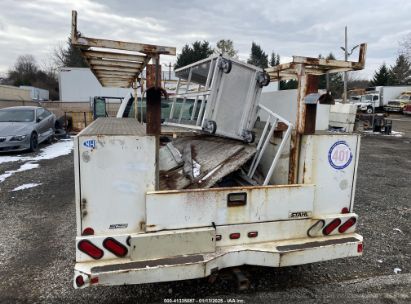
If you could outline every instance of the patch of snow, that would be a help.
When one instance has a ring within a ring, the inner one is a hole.
[[[383,260],[377,260],[378,263],[383,263]]]
[[[51,159],[71,153],[73,146],[73,142],[71,139],[66,141],[60,141],[54,144],[47,146],[40,150],[39,154],[36,156],[24,156],[20,155],[14,156],[0,156],[0,164],[8,162],[23,161],[32,161],[47,160]]]
[[[398,228],[393,228],[393,231],[400,232],[402,234],[404,234],[402,230]]]
[[[393,270],[395,274],[398,274],[403,270],[399,268],[394,268],[394,270]]]
[[[30,183],[28,184],[24,184],[15,188],[12,190],[10,191],[17,191],[31,188],[36,187],[42,184],[40,183]]]
[[[37,168],[39,167],[39,164],[31,163],[26,163],[22,165],[21,165],[19,169],[15,170],[6,171],[4,174],[0,175],[0,182],[2,182],[14,174],[18,172],[21,172]]]
[[[54,144],[46,147],[42,149],[39,155],[30,159],[32,161],[47,160],[59,157],[65,155],[70,154],[73,149],[73,141],[71,140],[69,141],[61,141]]]
[[[402,137],[404,133],[403,132],[391,131],[391,134],[387,135],[389,134],[384,134],[379,132],[369,131],[371,130],[366,130],[364,131],[363,132],[363,133],[376,135],[387,136],[398,137]]]
[[[40,150],[39,154],[35,156],[24,156],[20,155],[14,156],[0,156],[0,164],[8,162],[14,162],[19,161],[26,162],[18,168],[20,169],[7,171],[0,175],[0,183],[11,176],[15,173],[33,169],[39,167],[39,164],[33,162],[44,160],[48,160],[56,158],[65,155],[70,154],[73,149],[73,143],[72,139],[65,141],[60,141],[54,144],[47,146]]]

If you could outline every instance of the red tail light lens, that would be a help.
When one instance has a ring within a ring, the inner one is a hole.
[[[94,259],[98,259],[102,258],[104,254],[103,250],[102,250],[89,241],[87,240],[81,240],[78,244],[78,249],[81,251],[85,253]]]
[[[349,213],[349,209],[347,207],[343,207],[345,208],[342,208],[341,212],[342,214],[346,214]]]
[[[82,233],[83,236],[92,235],[94,235],[94,229],[90,227],[88,227],[84,229]]]
[[[220,235],[216,235],[216,241],[220,241],[222,238],[222,236]]]
[[[77,286],[78,287],[79,287],[83,286],[85,282],[84,281],[83,277],[80,275],[76,277],[75,282]]]
[[[103,247],[105,248],[111,252],[115,255],[119,257],[123,257],[127,255],[128,251],[128,249],[122,244],[116,240],[112,238],[106,238],[103,242]]]
[[[362,253],[363,251],[363,243],[359,243],[357,246],[357,251],[358,253]]]
[[[324,235],[328,235],[338,227],[341,223],[341,219],[337,218],[332,221],[323,229],[323,233]]]
[[[248,232],[248,237],[250,238],[254,238],[258,236],[258,232],[256,231],[251,231],[253,232]]]
[[[97,284],[99,282],[99,278],[98,277],[94,277],[90,279],[90,284]]]
[[[338,233],[343,233],[351,227],[356,223],[356,218],[354,217],[352,217],[349,219],[340,226],[338,230],[340,232]]]
[[[240,233],[231,233],[229,237],[231,238],[229,239],[239,239],[240,237]]]

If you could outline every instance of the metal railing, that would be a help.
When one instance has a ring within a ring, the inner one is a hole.
[[[253,177],[257,168],[261,161],[262,157],[279,122],[281,122],[287,125],[287,129],[284,135],[269,169],[264,181],[262,185],[268,185],[269,182],[273,174],[282,152],[287,141],[290,136],[293,126],[291,123],[279,115],[273,112],[263,105],[257,106],[262,110],[268,114],[267,120],[257,146],[256,153],[253,159],[247,175],[250,179]]]

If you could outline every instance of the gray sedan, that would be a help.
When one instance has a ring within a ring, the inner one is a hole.
[[[39,144],[45,141],[51,142],[54,136],[55,124],[56,119],[55,115],[46,109],[41,107],[29,106],[21,106],[17,107],[13,107],[0,109],[0,152],[29,150],[37,152]]]

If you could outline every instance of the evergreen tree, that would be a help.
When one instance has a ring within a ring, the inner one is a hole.
[[[229,39],[226,40],[222,39],[216,43],[216,48],[214,49],[214,53],[219,54],[226,55],[230,57],[237,58],[238,58],[238,54],[237,56],[238,51],[234,49],[233,41]]]
[[[260,46],[253,42],[252,43],[250,58],[247,61],[248,64],[251,64],[264,69],[268,67],[268,55],[264,52]]]
[[[395,65],[391,67],[390,71],[389,84],[392,85],[402,85],[411,83],[411,65],[410,63],[403,54],[402,54],[397,57]]]
[[[187,43],[183,48],[182,51],[177,57],[176,66],[175,64],[175,69],[179,68],[206,58],[213,54],[213,50],[210,46],[209,42],[205,41],[201,42],[202,41],[195,41],[190,47]]]
[[[72,39],[68,38],[67,43],[65,47],[61,47],[61,46],[55,49],[54,54],[54,60],[56,65],[60,67],[64,66],[65,67],[88,67],[88,65],[83,57],[82,57],[80,49],[76,47],[71,44],[71,40]]]
[[[344,85],[342,75],[342,73],[335,73],[333,74],[329,74],[329,89],[334,98],[338,98],[342,96]],[[318,88],[321,89],[326,89],[326,75],[322,75],[320,76],[319,77],[319,83]],[[331,53],[325,58],[328,60],[336,60],[335,56]],[[324,57],[320,54],[317,58],[321,59]]]
[[[271,54],[270,60],[269,64],[270,62],[270,67],[273,67],[280,64],[280,55],[278,54],[276,55],[273,51]]]
[[[390,82],[390,72],[385,63],[383,63],[379,68],[377,71],[375,71],[372,81],[372,85],[377,86],[385,86],[389,84]]]

